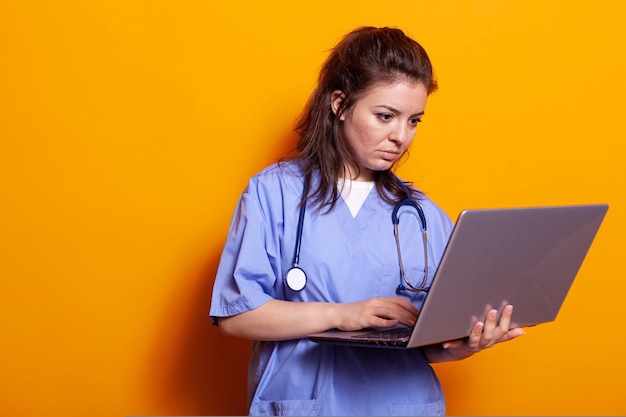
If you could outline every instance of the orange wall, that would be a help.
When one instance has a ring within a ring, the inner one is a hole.
[[[523,338],[462,362],[437,365],[449,403],[449,415],[623,415],[626,342],[619,313],[626,287],[624,262],[626,126],[624,122],[626,35],[624,2],[452,0],[444,2],[347,0],[302,1],[70,1],[0,2],[0,416],[228,415],[245,413],[245,377],[249,342],[222,337],[207,319],[212,280],[234,205],[249,176],[291,148],[292,125],[314,83],[317,71],[329,48],[347,31],[364,24],[400,26],[424,44],[434,61],[441,88],[431,99],[412,154],[401,173],[412,178],[453,217],[464,207],[608,202],[612,207],[556,322],[529,329]]]

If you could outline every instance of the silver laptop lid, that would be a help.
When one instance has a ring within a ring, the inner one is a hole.
[[[515,326],[529,326],[555,320],[558,313],[608,209],[607,203],[590,205],[464,210],[459,216],[407,347],[420,346],[468,336],[474,323],[478,320],[483,321],[486,313],[491,307],[500,310],[508,303],[514,306],[513,320]]]

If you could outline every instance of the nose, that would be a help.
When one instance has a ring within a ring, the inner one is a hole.
[[[408,124],[402,123],[398,123],[391,132],[390,136],[390,140],[399,145],[403,145],[412,139],[413,133]]]

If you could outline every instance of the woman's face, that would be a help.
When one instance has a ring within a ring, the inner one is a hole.
[[[347,167],[353,180],[366,181],[373,181],[373,172],[389,169],[403,154],[412,142],[416,131],[417,125],[423,116],[428,95],[426,86],[420,82],[399,81],[393,83],[377,84],[358,99],[355,104],[341,115],[343,133],[355,153],[355,158],[358,163],[359,167]],[[344,96],[341,91],[334,91],[331,100],[333,110],[336,114]]]

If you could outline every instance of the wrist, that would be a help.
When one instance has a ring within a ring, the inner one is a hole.
[[[342,329],[341,310],[341,303],[329,303],[324,304],[325,315],[326,319],[325,320],[328,329]]]

